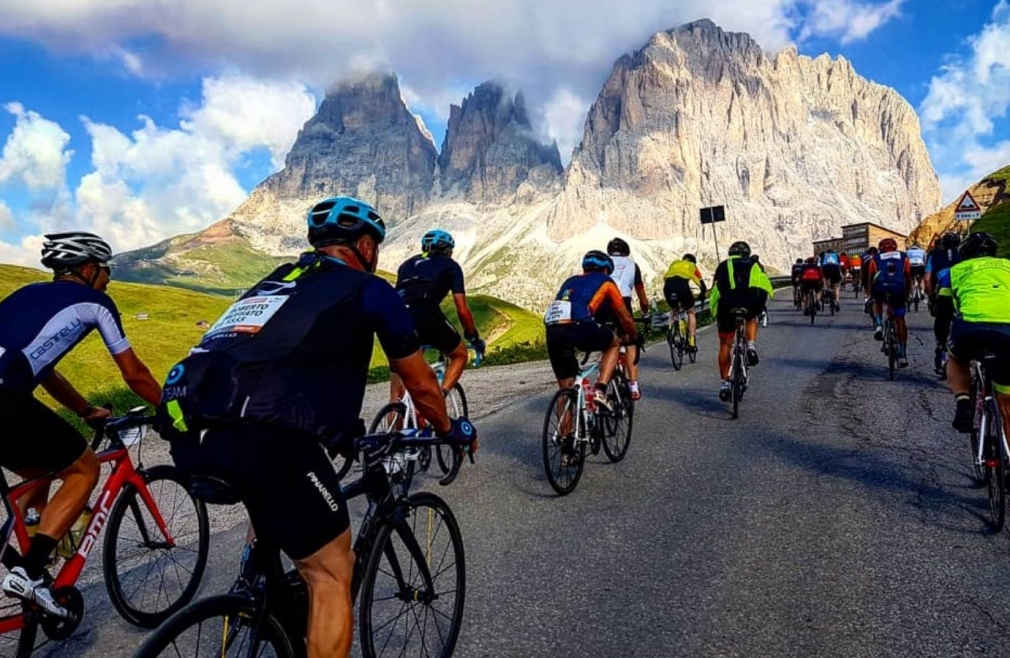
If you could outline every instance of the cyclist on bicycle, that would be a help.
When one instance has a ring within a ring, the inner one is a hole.
[[[854,286],[860,281],[861,277],[863,261],[862,255],[857,252],[850,255],[849,258],[849,274]]]
[[[754,367],[760,362],[757,350],[758,317],[765,308],[773,290],[769,278],[750,258],[751,251],[747,242],[737,241],[729,248],[727,260],[720,263],[715,271],[710,304],[712,314],[716,317],[720,344],[718,363],[721,380],[719,396],[722,401],[729,401],[732,391],[732,384],[729,378],[732,347],[736,329],[732,310],[739,308],[746,309],[747,363]]]
[[[399,266],[395,289],[407,306],[422,344],[429,345],[447,355],[449,360],[441,386],[444,393],[451,391],[460,378],[466,366],[468,357],[466,343],[441,310],[441,302],[451,292],[457,315],[463,327],[463,334],[467,342],[481,354],[486,346],[480,337],[467,303],[462,269],[452,258],[455,241],[448,232],[434,228],[423,235],[421,242],[422,253],[412,257]],[[393,373],[390,382],[391,401],[399,400],[403,394],[403,385],[400,377]]]
[[[836,311],[840,311],[840,306],[838,302],[840,298],[840,285],[842,280],[840,258],[838,254],[835,250],[831,249],[822,253],[819,263],[823,273],[826,287],[830,288],[834,296],[833,302]]]
[[[912,280],[912,287],[916,296],[921,300],[924,293],[923,288],[923,281],[926,271],[926,252],[915,243],[906,250],[910,265]]]
[[[806,303],[807,293],[811,291],[815,292],[815,310],[821,310],[823,287],[825,279],[822,268],[818,265],[816,257],[808,257],[806,261],[802,266],[799,275],[801,300],[804,305],[804,316],[809,316],[811,309],[807,308]]]
[[[950,334],[948,370],[949,384],[956,401],[956,411],[952,426],[961,433],[968,433],[972,430],[974,411],[968,394],[970,383],[969,364],[971,360],[983,358],[988,352],[998,355],[989,367],[1004,424],[1004,431],[1010,437],[1010,260],[996,257],[998,242],[988,233],[977,232],[969,235],[961,242],[958,251],[961,261],[950,269],[950,280],[956,312]]]
[[[608,384],[618,363],[621,340],[605,323],[616,319],[627,342],[634,342],[637,338],[635,323],[625,305],[619,289],[611,277],[614,270],[614,262],[610,256],[597,250],[586,253],[582,262],[583,273],[569,278],[563,283],[544,316],[548,356],[560,389],[572,386],[580,370],[576,351],[590,352],[597,351],[602,353],[594,398],[596,406],[611,410],[606,394]]]
[[[378,337],[392,370],[399,374],[420,412],[440,435],[463,447],[477,439],[467,419],[449,419],[436,376],[425,360],[409,312],[390,284],[374,274],[386,227],[371,205],[350,197],[334,197],[316,203],[308,213],[308,240],[314,249],[303,254],[296,263],[282,264],[235,303],[212,325],[196,348],[169,373],[159,411],[159,432],[171,441],[171,454],[183,473],[223,478],[244,503],[256,538],[287,553],[308,585],[310,601],[306,641],[308,658],[348,657],[353,633],[351,586],[354,559],[347,506],[327,447],[348,455],[356,437],[364,433],[361,410],[374,338]]]
[[[634,290],[638,298],[642,315],[649,315],[650,306],[639,267],[630,256],[630,246],[623,239],[614,237],[607,245],[607,253],[612,258],[614,265],[612,277],[617,284],[623,298],[625,307],[632,316],[632,291]],[[632,399],[640,399],[641,394],[638,382],[638,345],[631,341],[627,341],[626,352],[626,359]]]
[[[871,316],[871,322],[873,319],[873,306],[869,282],[869,267],[870,263],[877,254],[879,249],[875,246],[870,246],[862,256],[863,267],[861,271],[860,283],[864,294],[864,310],[866,314]]]
[[[929,305],[931,313],[934,317],[934,333],[936,340],[934,367],[938,375],[944,375],[943,357],[955,311],[953,301],[953,294],[950,288],[950,268],[959,262],[958,248],[960,241],[958,234],[948,233],[941,238],[937,247],[931,251],[927,259],[924,283],[930,301]]]
[[[791,269],[791,281],[793,292],[794,305],[799,306],[801,302],[800,289],[800,274],[802,273],[804,266],[804,258],[797,258]]]
[[[700,270],[698,269],[696,257],[692,254],[685,254],[682,259],[673,261],[665,274],[663,293],[674,317],[681,310],[686,312],[688,320],[688,335],[687,344],[688,350],[697,352],[696,339],[696,332],[697,322],[694,308],[695,302],[695,297],[690,285],[692,283],[700,287],[700,300],[705,300],[707,289]]]
[[[34,397],[33,392],[40,385],[58,402],[92,424],[110,416],[109,410],[94,407],[55,369],[61,359],[93,330],[97,329],[129,388],[147,402],[157,405],[162,390],[145,364],[135,354],[123,330],[119,310],[106,292],[110,277],[111,246],[99,236],[82,231],[45,235],[42,251],[42,264],[54,272],[53,282],[35,283],[22,287],[0,302],[0,417],[10,420],[17,418],[22,427],[31,428],[31,437],[10,437],[0,445],[0,465],[27,479],[54,473],[63,483],[49,502],[47,486],[37,489],[19,501],[23,512],[31,506],[41,513],[38,530],[20,561],[10,552],[5,552],[4,563],[11,570],[1,583],[4,593],[35,602],[52,615],[67,616],[67,612],[55,602],[49,589],[45,569],[49,556],[83,510],[99,478],[99,461],[81,433]]]
[[[847,253],[843,251],[839,255],[840,264],[841,272],[841,281],[843,285],[847,279],[850,267],[850,261],[849,257]]]
[[[907,301],[912,285],[910,263],[906,254],[898,250],[897,242],[892,238],[884,238],[878,243],[879,250],[869,263],[867,269],[868,279],[871,283],[871,295],[874,301],[873,315],[874,321],[874,338],[879,341],[883,341],[883,331],[882,308],[885,301],[889,304],[890,312],[895,320],[899,343],[898,366],[903,369],[908,366],[906,350],[907,346],[907,327],[905,319]]]

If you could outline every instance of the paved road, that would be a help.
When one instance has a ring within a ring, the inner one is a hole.
[[[987,529],[985,492],[972,485],[966,440],[950,431],[951,397],[931,374],[932,340],[926,313],[911,316],[910,368],[887,382],[885,364],[858,305],[847,299],[839,317],[818,317],[816,326],[778,301],[759,342],[762,358],[736,422],[715,395],[714,331],[700,334],[701,362],[673,373],[662,345],[645,355],[641,378],[646,397],[639,405],[630,455],[617,466],[593,457],[576,491],[565,499],[554,496],[542,475],[539,436],[548,393],[521,400],[479,423],[484,438],[477,467],[466,468],[456,484],[440,492],[455,509],[466,539],[468,588],[466,618],[457,657],[615,656],[1010,656],[1010,542]],[[143,636],[113,615],[100,585],[87,590],[88,617],[79,636],[49,653],[60,658],[129,656]],[[240,528],[215,534],[206,594],[225,589],[230,581],[241,540]]]

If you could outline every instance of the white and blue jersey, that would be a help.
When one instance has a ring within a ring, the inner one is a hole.
[[[831,251],[824,254],[821,260],[821,266],[840,266],[840,258],[837,252]]]

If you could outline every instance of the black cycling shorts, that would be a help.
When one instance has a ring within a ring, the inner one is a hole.
[[[717,331],[721,334],[734,334],[736,329],[735,319],[731,312],[733,309],[744,308],[747,312],[746,319],[751,320],[757,318],[766,307],[768,295],[764,290],[759,292],[751,292],[720,298],[718,302],[717,325]]]
[[[952,324],[948,342],[948,352],[961,362],[966,364],[972,360],[981,359],[987,354],[995,354],[999,357],[987,365],[987,369],[995,384],[1005,387],[1010,386],[1010,324],[982,323],[967,322],[962,319],[955,319]]]
[[[449,353],[455,350],[462,342],[460,334],[437,305],[431,304],[413,304],[408,309],[422,345],[430,346],[444,353]]]
[[[87,441],[75,428],[29,393],[4,390],[0,389],[0,415],[7,423],[4,437],[0,442],[0,466],[16,472],[26,469],[41,469],[48,472],[61,473],[79,459],[88,447]]]
[[[822,270],[825,279],[829,281],[829,283],[833,285],[841,283],[842,278],[840,265],[827,264],[822,266]]]
[[[675,277],[665,280],[663,292],[665,299],[670,307],[671,311],[676,311],[680,309],[688,310],[694,307],[695,301],[695,297],[687,279],[680,277]]]
[[[823,289],[823,281],[821,280],[812,281],[808,280],[801,280],[800,285],[801,291],[805,292],[809,290],[819,291]]]
[[[911,273],[914,278],[920,278],[920,279],[925,277],[925,265],[911,265]]]
[[[576,377],[581,369],[576,355],[577,351],[592,352],[601,352],[611,347],[616,334],[610,329],[593,321],[569,324],[547,326],[546,331],[546,340],[549,359],[556,378],[560,380]]]
[[[246,423],[209,429],[201,439],[195,434],[183,435],[172,442],[171,454],[176,464],[185,474],[217,477],[229,483],[244,504],[257,537],[283,551],[295,561],[309,557],[349,529],[350,524],[347,506],[334,466],[322,445],[314,437],[269,425]]]

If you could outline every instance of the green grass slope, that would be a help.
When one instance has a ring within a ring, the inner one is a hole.
[[[989,209],[980,219],[975,221],[971,227],[971,231],[983,231],[992,234],[999,243],[999,255],[1010,259],[1010,202],[1004,202]],[[1010,167],[1003,170],[1010,176]]]

